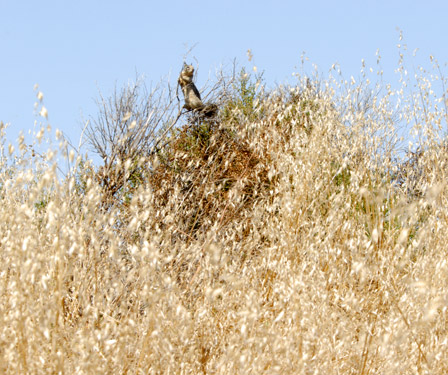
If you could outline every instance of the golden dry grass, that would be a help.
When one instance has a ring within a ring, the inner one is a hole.
[[[144,180],[126,198],[110,203],[93,167],[78,166],[63,179],[51,158],[43,167],[25,152],[8,157],[8,147],[2,146],[0,170],[0,372],[7,374],[446,374],[448,370],[448,266],[446,252],[448,247],[447,154],[440,125],[446,126],[446,97],[431,99],[429,81],[421,77],[417,94],[401,92],[402,106],[394,108],[394,91],[362,101],[365,82],[334,92],[334,80],[322,82],[320,92],[304,84],[294,88],[280,88],[251,102],[251,113],[235,105],[213,125],[180,130],[162,152],[144,162]],[[405,163],[399,161],[399,134],[393,114],[398,110],[415,133],[423,151]]]

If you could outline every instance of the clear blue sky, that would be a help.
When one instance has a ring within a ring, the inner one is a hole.
[[[37,95],[33,88],[36,83],[44,94],[44,102],[49,114],[48,120],[53,129],[59,128],[77,144],[80,135],[81,119],[96,114],[95,99],[99,89],[107,98],[115,84],[121,86],[135,78],[137,72],[146,76],[148,82],[158,82],[162,77],[171,75],[171,82],[175,81],[185,53],[195,44],[189,60],[199,62],[198,85],[204,84],[220,65],[230,66],[234,58],[242,65],[248,64],[246,53],[250,48],[255,58],[252,62],[262,71],[268,84],[291,82],[292,73],[300,71],[300,59],[303,51],[325,76],[333,63],[339,63],[344,74],[348,77],[358,75],[363,57],[369,66],[376,66],[375,51],[379,49],[386,78],[392,78],[398,59],[398,28],[402,30],[409,49],[419,48],[418,58],[426,62],[431,53],[442,63],[448,62],[448,0],[329,1],[246,1],[242,0],[212,1],[87,0],[69,1],[0,0],[0,120],[9,124],[8,139],[15,139],[21,129],[26,133],[34,127],[34,121],[42,121],[33,110]]]

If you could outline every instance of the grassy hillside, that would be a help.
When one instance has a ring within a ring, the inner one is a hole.
[[[294,87],[279,87],[269,91],[244,72],[231,82],[224,80],[218,85],[219,113],[215,119],[202,119],[186,113],[151,153],[133,153],[131,159],[103,154],[103,165],[94,166],[72,152],[65,155],[73,167],[61,178],[55,154],[64,155],[65,147],[38,156],[21,142],[14,150],[2,141],[0,168],[0,372],[7,374],[444,374],[448,373],[448,261],[447,147],[444,142],[447,100],[443,76],[435,83],[424,75],[417,77],[415,87],[392,92],[388,86],[374,87],[367,81],[347,83],[334,79],[300,82]],[[431,90],[436,85],[443,87],[439,96]],[[407,152],[409,139],[418,146]],[[125,123],[135,112],[118,120]]]

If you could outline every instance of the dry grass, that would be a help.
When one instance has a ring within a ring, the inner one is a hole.
[[[330,78],[320,83],[320,90],[305,84],[264,93],[258,90],[228,99],[216,120],[181,126],[162,150],[142,163],[134,179],[110,200],[95,168],[78,160],[67,177],[61,178],[49,154],[43,165],[22,146],[10,157],[4,144],[0,153],[0,373],[9,374],[356,374],[444,374],[448,373],[447,250],[448,229],[447,148],[443,142],[442,124],[446,125],[446,91],[438,102],[431,90],[431,80],[418,76],[415,94],[411,91],[386,92],[369,98],[366,82],[340,87]],[[406,162],[400,161],[398,124],[395,120],[401,114],[419,141],[420,151]],[[402,105],[395,108],[397,94]]]

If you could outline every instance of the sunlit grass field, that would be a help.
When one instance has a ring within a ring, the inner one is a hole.
[[[266,89],[262,80],[243,71],[231,81],[219,78],[219,113],[213,120],[183,114],[174,128],[152,134],[152,138],[163,137],[156,150],[135,149],[121,153],[105,146],[100,163],[90,163],[82,153],[70,148],[59,131],[56,135],[61,145],[40,153],[20,139],[13,146],[6,141],[7,126],[1,123],[0,174],[0,374],[448,374],[448,192],[447,99],[446,80],[437,64],[431,73],[420,70],[409,75],[401,64],[396,72],[402,78],[398,90],[384,83],[374,84],[363,74],[360,82],[335,76],[297,81],[297,85]],[[153,112],[139,121],[132,109],[123,117],[110,117],[121,124],[130,121],[125,134],[128,140]],[[43,129],[36,135],[35,146],[52,132],[47,127],[43,95],[37,93]],[[91,140],[99,135],[92,126],[89,136]]]

